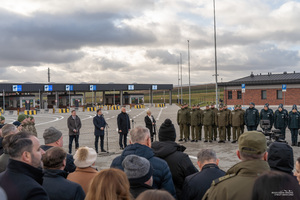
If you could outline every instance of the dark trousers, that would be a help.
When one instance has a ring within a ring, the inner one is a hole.
[[[298,129],[290,129],[291,133],[292,145],[297,145],[298,139]]]
[[[69,151],[70,155],[72,152],[72,145],[74,138],[75,140],[75,149],[78,149],[79,147],[79,135],[69,135]]]
[[[119,132],[119,144],[122,149],[124,147],[124,149],[127,145],[127,134],[129,133],[125,133]],[[124,146],[123,145],[124,143]]]
[[[247,130],[250,131],[256,131],[257,130],[257,126],[247,126]]]
[[[285,137],[286,127],[282,128],[278,128],[281,132],[281,139],[285,140]]]
[[[101,136],[97,135],[95,137],[95,149],[98,154],[98,146],[99,136],[100,138],[100,145],[101,151],[104,150],[104,135],[99,135]]]

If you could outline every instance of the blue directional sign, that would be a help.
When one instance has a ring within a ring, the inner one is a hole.
[[[157,85],[152,85],[152,90],[157,90]]]
[[[66,85],[66,91],[73,91],[73,85]]]
[[[53,91],[53,86],[51,85],[44,85],[44,91]]]
[[[22,91],[22,85],[14,85],[13,86],[12,85],[13,89],[14,92],[18,92]]]
[[[282,92],[286,92],[287,86],[288,85],[284,84],[282,86]]]
[[[134,90],[134,85],[128,85],[128,90]]]
[[[95,91],[96,89],[96,85],[90,85],[90,91]]]
[[[241,85],[242,89],[242,93],[245,93],[245,84],[243,84]]]

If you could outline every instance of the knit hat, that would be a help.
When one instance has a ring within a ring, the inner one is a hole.
[[[84,168],[92,166],[95,162],[97,158],[97,154],[95,150],[93,148],[85,147],[79,147],[74,156],[74,164],[79,168]]]
[[[238,142],[239,144],[239,151],[242,152],[250,154],[261,154],[265,152],[266,152],[267,148],[266,139],[264,134],[260,132],[254,131],[250,131],[243,133],[239,138]]]
[[[138,155],[130,155],[126,156],[122,163],[122,165],[126,174],[128,178],[131,183],[144,183],[150,179],[153,173],[153,170],[151,166],[149,161],[146,158],[137,156]]]
[[[35,118],[31,115],[29,115],[30,120],[34,119]]]
[[[255,103],[251,102],[250,105],[253,104],[251,105],[255,106]]]
[[[297,110],[297,106],[295,104],[292,106],[292,110],[295,110],[293,109]]]
[[[18,127],[22,124],[18,121],[13,121],[15,122],[11,123],[17,127]]]
[[[21,122],[27,118],[28,117],[24,114],[20,114],[18,117],[17,121]]]
[[[61,138],[62,136],[62,132],[53,127],[49,127],[47,130],[46,128],[43,134],[43,136],[45,144],[49,144],[55,142]]]
[[[0,116],[0,119],[1,121],[6,119],[5,118],[4,116]]]
[[[279,104],[278,108],[283,108],[283,104]]]
[[[170,119],[166,119],[162,124],[160,127],[159,132],[159,141],[175,141],[176,139],[176,131],[173,124],[172,125],[172,121]]]

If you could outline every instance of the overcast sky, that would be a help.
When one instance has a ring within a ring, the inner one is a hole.
[[[59,83],[71,82],[76,83],[84,82],[101,83],[143,83],[172,84],[177,85],[178,79],[178,64],[180,52],[182,54],[183,72],[183,84],[188,84],[188,75],[187,40],[190,41],[191,84],[214,83],[214,57],[213,0],[120,0],[116,1],[108,0],[45,0],[41,1],[33,0],[1,0],[0,10],[0,82],[47,82],[47,68],[51,68],[51,81]],[[300,1],[276,0],[216,0],[217,49],[219,81],[225,82],[249,75],[270,72],[276,73],[300,71]]]

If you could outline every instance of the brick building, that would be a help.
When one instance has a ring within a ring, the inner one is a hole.
[[[271,105],[277,105],[281,103],[285,105],[294,105],[292,104],[300,105],[300,73],[289,73],[285,72],[281,74],[274,74],[270,73],[263,75],[262,74],[254,75],[253,73],[249,76],[238,79],[228,82],[218,83],[218,87],[224,87],[224,102],[229,105],[237,105],[235,104],[247,105],[251,102],[253,102],[257,105],[263,105],[268,102]],[[243,94],[242,88],[242,84],[245,84],[245,91]],[[283,85],[286,85],[286,91],[282,91]]]

